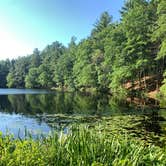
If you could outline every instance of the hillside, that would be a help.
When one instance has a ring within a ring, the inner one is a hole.
[[[166,14],[162,11],[166,11],[166,0],[153,0],[149,1],[143,0],[129,0],[124,3],[124,5],[121,11],[121,19],[117,22],[113,22],[112,16],[107,12],[103,12],[92,28],[90,35],[79,42],[76,41],[76,37],[72,37],[70,43],[65,47],[61,42],[56,41],[48,45],[42,50],[35,49],[32,55],[27,56],[12,60],[0,61],[0,79],[1,77],[0,87],[19,88],[30,88],[63,89],[71,91],[90,90],[104,92],[111,92],[112,95],[116,95],[122,93],[126,93],[136,95],[141,92],[145,93],[150,97],[154,98],[155,95],[159,90],[164,97],[166,94],[166,80],[164,80],[166,67],[166,23]],[[161,87],[161,82],[163,83]]]

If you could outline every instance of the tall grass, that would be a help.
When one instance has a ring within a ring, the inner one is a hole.
[[[4,136],[0,135],[0,165],[21,166],[21,165],[32,166],[40,165],[41,166],[51,165],[60,166],[117,166],[121,165],[126,166],[149,165],[166,165],[166,153],[165,148],[160,148],[156,146],[150,145],[145,145],[144,142],[137,141],[132,138],[125,136],[119,136],[111,135],[108,137],[105,132],[95,131],[85,126],[80,127],[76,127],[72,128],[72,132],[67,135],[54,133],[46,138],[34,140],[32,138],[24,139],[25,140],[11,138],[13,136]]]

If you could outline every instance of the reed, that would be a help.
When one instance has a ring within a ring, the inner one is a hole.
[[[8,165],[13,166],[18,166],[25,165],[34,166],[38,165],[43,166],[47,165],[64,166],[120,166],[118,165],[127,166],[150,165],[166,165],[166,154],[165,147],[161,148],[153,145],[148,145],[144,143],[146,142],[136,140],[130,136],[124,135],[107,135],[107,133],[91,129],[87,126],[80,126],[78,127],[72,127],[70,132],[66,135],[62,133],[54,133],[46,137],[38,137],[38,139],[33,139],[31,137],[24,139],[15,139],[10,135],[4,136],[0,133],[0,165],[4,166]]]

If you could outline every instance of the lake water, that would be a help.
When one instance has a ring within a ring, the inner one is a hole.
[[[125,127],[126,118],[128,118],[133,125],[138,124],[137,126],[134,126],[136,130],[140,131],[144,130],[143,134],[147,132],[152,134],[156,136],[157,135],[165,134],[166,126],[166,110],[160,110],[153,107],[136,107],[126,101],[118,100],[112,97],[105,95],[91,95],[75,93],[66,93],[49,91],[45,90],[7,89],[0,89],[0,130],[4,133],[8,132],[13,133],[15,137],[24,137],[25,130],[29,132],[34,136],[35,136],[41,133],[48,134],[52,130],[56,130],[58,131],[63,129],[64,132],[67,132],[68,126],[73,123],[77,122],[82,123],[89,123],[93,124],[97,121],[104,117],[108,118],[111,117],[124,117],[117,123],[121,123],[121,126],[126,128],[131,131],[134,129]],[[84,120],[80,121],[75,117],[82,117]],[[113,119],[111,123],[114,123]],[[117,118],[115,121],[117,122]]]

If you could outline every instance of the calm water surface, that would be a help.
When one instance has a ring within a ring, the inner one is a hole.
[[[0,87],[0,95],[8,95],[15,94],[13,95],[22,94],[46,94],[51,93],[51,91],[45,90],[31,89],[9,89],[5,88],[7,89],[3,88],[2,90]]]
[[[68,117],[73,117],[77,116],[82,117],[92,117],[88,123],[93,123],[93,117],[100,119],[102,117],[117,117],[121,116],[123,117],[127,115],[134,116],[139,116],[143,118],[139,122],[138,131],[143,129],[158,135],[165,133],[166,121],[166,110],[160,110],[152,108],[141,107],[134,107],[130,104],[125,101],[118,100],[108,96],[104,95],[88,95],[76,93],[65,93],[55,92],[44,90],[20,89],[0,89],[0,130],[4,133],[8,132],[12,133],[16,136],[24,137],[25,130],[29,131],[33,136],[42,133],[48,134],[52,129],[59,130],[63,128],[64,132],[67,132],[67,126],[73,122],[71,118],[69,119],[64,118],[63,116]],[[133,125],[135,122],[133,117],[133,119]],[[51,117],[50,119],[47,117]]]

